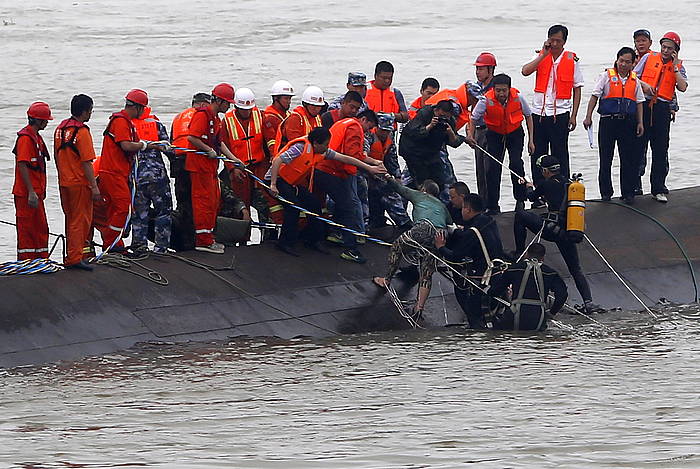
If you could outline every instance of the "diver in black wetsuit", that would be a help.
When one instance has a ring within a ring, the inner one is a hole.
[[[523,210],[516,211],[514,223],[514,234],[517,256],[524,251],[527,234],[527,230],[538,234],[542,228],[542,238],[556,244],[583,299],[585,312],[592,312],[600,308],[593,304],[590,288],[586,278],[581,268],[576,244],[567,237],[565,220],[566,212],[563,206],[566,196],[566,178],[560,174],[560,164],[555,157],[549,155],[540,159],[539,165],[545,180],[534,189],[531,183],[527,183],[527,197],[531,202],[543,198],[546,202],[548,211],[541,216],[536,213]]]
[[[462,262],[470,260],[467,264],[466,274],[477,284],[488,283],[489,278],[483,278],[495,259],[502,258],[503,250],[497,224],[493,218],[483,213],[484,209],[484,202],[478,194],[467,194],[464,198],[461,214],[465,222],[464,229],[455,230],[450,237],[448,246],[444,234],[439,231],[435,238],[435,245],[438,249],[440,256],[450,262]],[[487,299],[481,291],[465,280],[460,278],[455,281],[454,293],[468,320],[471,329],[481,329],[485,328],[483,300]]]
[[[488,292],[490,296],[502,298],[510,302],[512,306],[505,308],[502,314],[497,314],[493,321],[493,329],[510,330],[545,330],[547,326],[547,319],[556,315],[564,304],[568,296],[567,287],[559,275],[555,270],[543,263],[546,248],[540,243],[533,243],[528,249],[523,260],[510,266],[504,273],[494,278]],[[554,297],[554,301],[548,312],[546,307],[548,295],[551,291]],[[511,294],[509,299],[506,291],[511,287]]]

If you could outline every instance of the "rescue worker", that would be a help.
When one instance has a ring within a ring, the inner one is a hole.
[[[323,91],[318,87],[314,86],[310,86],[305,89],[302,95],[301,105],[296,107],[281,123],[279,129],[276,139],[276,148],[274,153],[276,153],[290,141],[308,134],[313,128],[321,126],[320,114],[326,103],[325,103]]]
[[[361,201],[358,195],[358,180],[356,166],[341,162],[337,159],[326,159],[317,164],[313,175],[315,188],[324,193],[334,202],[334,220],[344,226],[360,233],[365,233],[364,218]],[[364,150],[364,134],[376,126],[377,122],[376,114],[371,109],[359,114],[356,118],[346,118],[335,123],[330,129],[331,137],[329,148],[337,152],[350,156],[367,164],[366,166],[377,166],[381,168],[381,172],[385,172],[382,162],[367,156]],[[329,241],[334,242],[340,241],[344,249],[340,257],[346,260],[363,264],[366,260],[357,248],[357,236],[343,230],[341,240],[334,237],[329,237]]]
[[[261,180],[270,168],[270,158],[269,149],[264,137],[263,123],[265,115],[256,107],[255,94],[248,88],[240,88],[235,92],[234,103],[234,109],[226,112],[223,124],[222,140],[228,149],[241,161],[246,165],[248,170],[252,172]],[[235,195],[245,203],[248,213],[251,205],[257,210],[259,223],[266,223],[270,222],[268,201],[259,186],[247,173],[241,178],[236,177],[233,164],[226,161],[225,165],[230,175],[230,185]]]
[[[404,126],[399,141],[399,154],[404,158],[415,185],[421,185],[424,180],[430,179],[438,183],[442,191],[444,187],[448,183],[441,154],[444,146],[448,145],[455,148],[463,143],[464,138],[456,133],[456,126],[453,114],[453,106],[451,100],[443,100],[436,104],[421,108],[414,119]]]
[[[436,94],[440,90],[440,85],[437,79],[430,77],[423,79],[420,90],[420,94],[410,105],[408,109],[409,120],[414,118],[420,108],[428,104],[426,101]]]
[[[368,107],[376,113],[380,112],[393,114],[396,122],[403,123],[409,120],[408,112],[403,95],[398,89],[392,87],[394,68],[390,62],[385,61],[381,61],[376,64],[374,74],[374,80],[371,81],[365,97]]]
[[[488,142],[486,137],[487,127],[482,114],[475,118],[472,114],[469,134],[473,133],[471,145],[474,149],[475,157],[475,170],[477,185],[477,193],[486,199],[489,193],[488,180],[489,169],[493,166],[499,166],[484,153],[482,149],[487,149]],[[467,81],[466,86],[470,108],[473,114],[474,110],[485,94],[491,90],[497,62],[495,55],[489,52],[481,52],[474,62],[476,82]],[[500,190],[500,178],[497,183]]]
[[[448,193],[449,195],[449,204],[446,205],[455,225],[464,226],[465,222],[462,218],[461,211],[465,197],[470,194],[470,190],[467,184],[461,181],[459,181],[450,185]]]
[[[662,203],[668,202],[666,180],[669,168],[668,151],[670,136],[671,110],[671,102],[676,91],[685,92],[688,86],[686,70],[678,56],[681,44],[681,37],[676,32],[667,32],[660,40],[661,52],[651,52],[641,58],[634,70],[640,81],[646,100],[643,108],[644,112],[644,133],[642,137],[642,151],[646,150],[647,145],[651,146],[652,160],[650,177],[652,195],[655,200]]]
[[[285,118],[289,116],[292,98],[295,94],[291,83],[285,80],[278,80],[273,85],[270,93],[272,102],[269,106],[265,108],[263,115],[263,132],[270,155],[274,156],[275,151],[277,144],[276,140],[280,125]],[[281,203],[275,199],[271,197],[269,193],[265,190],[264,195],[268,203],[268,210],[271,221],[279,225],[283,220],[283,207]],[[273,238],[277,233],[268,233],[268,238]]]
[[[634,47],[636,52],[636,56],[634,64],[636,66],[640,59],[645,55],[651,51],[652,42],[651,35],[650,31],[645,29],[638,29],[633,34]]]
[[[562,256],[582,298],[586,312],[592,312],[597,308],[592,302],[590,287],[582,270],[576,245],[567,235],[564,207],[567,199],[567,181],[560,172],[560,164],[555,157],[548,155],[541,158],[539,164],[544,180],[534,190],[531,183],[526,183],[528,200],[533,201],[543,197],[547,205],[548,212],[541,216],[536,213],[523,210],[519,210],[515,213],[514,226],[514,234],[516,250],[515,255],[516,259],[525,249],[525,243],[528,230],[534,233],[541,233],[542,238],[556,244]]]
[[[341,106],[336,109],[330,109],[321,115],[321,122],[323,127],[330,129],[334,123],[341,119],[355,117],[359,113],[362,106],[363,100],[360,94],[355,91],[348,91],[344,97]]]
[[[589,129],[592,124],[592,113],[597,103],[600,116],[598,137],[599,157],[599,169],[598,180],[602,201],[610,201],[614,192],[611,173],[613,157],[616,143],[620,159],[620,181],[621,199],[628,204],[633,204],[639,171],[640,147],[638,139],[644,133],[643,120],[643,105],[645,98],[638,78],[632,70],[636,55],[631,47],[623,47],[619,51],[613,68],[608,69],[599,76],[588,104],[586,116],[583,122],[584,128]]]
[[[578,111],[581,99],[581,89],[584,85],[584,79],[580,68],[579,59],[575,53],[564,49],[568,36],[568,30],[565,26],[556,24],[548,29],[548,38],[535,58],[522,67],[522,75],[527,76],[536,73],[535,87],[533,101],[535,151],[531,155],[531,170],[535,186],[544,181],[536,165],[537,158],[550,153],[560,162],[562,175],[568,178],[570,171],[568,144],[568,135],[576,128]],[[544,204],[540,201],[535,201],[534,206],[539,207]]]
[[[348,75],[348,80],[346,86],[348,91],[353,91],[358,92],[362,100],[362,103],[358,112],[362,112],[369,109],[365,101],[365,97],[367,93],[367,87],[366,74],[359,72],[350,72]],[[346,94],[338,96],[331,101],[328,106],[328,110],[337,110],[341,107]]]
[[[93,101],[88,95],[80,94],[73,96],[70,106],[71,117],[62,121],[57,127],[54,134],[54,156],[57,168],[61,206],[65,216],[65,227],[67,250],[64,262],[65,268],[73,268],[90,271],[94,268],[82,259],[86,248],[90,249],[90,236],[93,212],[93,202],[99,202],[101,198],[93,170],[92,162],[96,157],[90,130],[85,123],[92,117]]]
[[[503,256],[503,249],[497,224],[493,218],[484,213],[484,203],[480,195],[471,193],[464,198],[462,209],[462,217],[465,222],[464,230],[455,230],[450,237],[449,244],[444,232],[439,232],[435,235],[434,242],[440,256],[447,261],[453,263],[459,263],[466,262],[466,276],[473,279],[473,284],[462,278],[455,279],[454,294],[465,314],[470,328],[475,329],[482,329],[486,327],[485,312],[487,308],[488,298],[484,295],[482,290],[490,284],[490,280],[496,265],[494,261]]]
[[[505,74],[498,74],[492,80],[492,87],[486,92],[484,97],[475,107],[472,113],[472,125],[469,129],[469,140],[474,144],[476,136],[474,132],[478,121],[482,119],[487,125],[486,137],[487,145],[485,149],[502,163],[507,149],[509,157],[509,169],[523,178],[525,174],[522,158],[524,143],[524,132],[522,126],[523,119],[526,124],[528,135],[528,153],[533,154],[534,148],[532,113],[525,99],[516,88],[511,87],[511,78]],[[500,213],[499,201],[502,166],[495,161],[490,162],[494,164],[486,164],[487,193],[481,195],[485,200],[488,215],[496,215]],[[524,187],[519,182],[520,178],[511,173],[511,179],[513,187],[513,194],[516,201],[516,210],[524,209],[525,193]],[[482,157],[491,159],[487,154]]]
[[[139,89],[132,89],[125,97],[125,106],[123,110],[111,115],[109,122],[103,134],[104,136],[98,174],[98,187],[104,201],[104,206],[98,206],[94,209],[106,212],[105,224],[95,225],[101,233],[103,251],[124,252],[126,249],[121,238],[124,233],[130,214],[133,188],[129,185],[135,156],[139,151],[157,149],[161,146],[161,142],[148,142],[140,139],[132,120],[141,116],[149,101],[147,93]]]
[[[211,93],[212,97],[211,103],[207,106],[196,110],[188,127],[188,148],[205,154],[188,153],[185,168],[190,174],[194,228],[195,232],[195,250],[219,254],[224,254],[224,245],[216,242],[213,234],[220,200],[220,188],[217,176],[219,163],[218,156],[220,152],[230,160],[241,163],[221,142],[221,131],[222,125],[218,114],[227,112],[234,100],[234,87],[227,83],[222,83],[215,86]],[[242,177],[238,169],[236,169],[237,177]]]
[[[386,226],[386,220],[384,213],[386,212],[401,233],[411,227],[412,223],[406,211],[402,197],[384,181],[378,178],[367,177],[368,189],[369,221],[370,229]],[[370,147],[366,152],[374,160],[383,162],[388,174],[396,178],[400,178],[401,174],[396,147],[393,139],[394,119],[391,114],[383,113],[377,113],[377,127],[372,131],[366,133],[365,145]]]
[[[402,185],[398,180],[387,174],[385,177],[390,186],[403,197],[410,201],[413,205],[412,216],[414,223],[410,229],[399,236],[393,243],[388,258],[387,274],[383,277],[373,277],[372,282],[381,289],[389,286],[401,263],[404,258],[416,258],[419,275],[417,298],[411,315],[416,320],[420,319],[431,289],[433,274],[436,270],[436,249],[434,245],[434,240],[437,234],[445,230],[452,224],[452,220],[445,206],[439,198],[440,189],[437,183],[428,179],[423,182],[419,190],[414,190]]]
[[[48,258],[48,224],[45,211],[44,202],[46,195],[46,162],[50,157],[43,139],[39,133],[46,128],[48,121],[53,119],[49,105],[44,102],[33,102],[27,110],[28,125],[20,130],[13,149],[15,157],[15,174],[12,192],[15,206],[17,238],[17,260],[24,260],[42,258]]]
[[[322,127],[312,129],[309,135],[292,140],[273,160],[271,168],[267,177],[270,181],[270,189],[273,196],[280,196],[292,203],[318,214],[321,209],[321,200],[312,194],[315,176],[314,167],[322,161],[331,160],[347,165],[359,167],[372,174],[381,174],[386,171],[380,166],[371,166],[356,158],[329,149],[331,134],[329,130]],[[298,237],[298,226],[299,210],[285,203],[284,210],[284,220],[277,245],[278,249],[293,256],[300,256],[295,247]],[[304,235],[304,242],[307,247],[322,252],[327,252],[320,244],[323,234],[322,222],[315,217],[307,216],[308,222]]]
[[[497,315],[493,325],[494,329],[507,330],[525,330],[542,331],[547,328],[547,321],[558,313],[568,298],[568,291],[566,285],[557,272],[544,263],[545,247],[539,243],[533,243],[528,249],[522,261],[510,265],[504,273],[494,278],[491,286],[488,290],[489,295],[506,300],[511,303],[511,307],[506,307],[503,312]],[[548,297],[551,292],[555,296],[551,307],[547,308]]]
[[[148,254],[148,236],[150,220],[154,221],[154,245],[153,252],[161,254],[166,253],[170,245],[171,229],[172,198],[169,178],[161,150],[169,150],[165,145],[157,148],[139,151],[137,155],[136,182],[132,222],[132,243],[130,249],[133,253],[139,256]],[[164,124],[153,114],[151,107],[146,107],[140,116],[132,120],[140,140],[151,141],[169,142],[168,132]]]
[[[189,172],[185,170],[185,163],[187,156],[187,152],[180,150],[175,150],[175,158],[171,161],[170,170],[170,176],[175,179],[174,187],[175,191],[176,209],[178,213],[178,222],[184,231],[193,233],[191,185]],[[209,106],[212,97],[207,93],[197,93],[192,97],[191,107],[179,113],[173,120],[170,133],[172,145],[179,148],[188,148],[188,130],[192,117],[197,109],[203,108]]]

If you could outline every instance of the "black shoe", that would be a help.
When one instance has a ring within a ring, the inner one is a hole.
[[[319,252],[323,254],[330,254],[330,251],[327,249],[319,242],[309,243],[311,242],[305,242],[304,245],[306,248]]]
[[[88,271],[93,271],[93,267],[86,262],[82,260],[81,261],[75,264],[63,266],[67,269],[76,269]]]
[[[516,200],[515,210],[516,212],[525,210],[525,202],[521,200],[517,201]]]
[[[643,195],[643,190],[640,188],[636,189],[635,188],[634,194],[635,196],[639,196]]]
[[[602,196],[601,199],[604,203],[605,202],[611,201],[612,196]]]
[[[278,243],[275,244],[276,249],[277,249],[285,253],[295,257],[300,257],[300,255],[293,247]]]
[[[542,208],[546,206],[546,204],[543,200],[539,199],[531,203],[531,209],[537,209]]]
[[[367,259],[363,257],[359,250],[355,249],[347,249],[341,253],[340,257],[343,259],[360,264],[366,263]]]
[[[622,198],[622,202],[628,205],[633,205],[634,203],[634,196],[630,196]]]

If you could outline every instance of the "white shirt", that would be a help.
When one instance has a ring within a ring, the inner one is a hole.
[[[607,70],[605,72],[601,73],[597,80],[594,90],[591,95],[601,98],[608,95],[610,87],[610,79]],[[636,84],[635,94],[637,103],[641,103],[645,102],[645,97],[638,77]],[[621,77],[618,73],[618,76],[621,80],[624,87],[629,77]]]
[[[551,70],[547,87],[546,93],[534,92],[532,112],[536,115],[552,116],[572,111],[572,99],[555,99],[554,85],[556,80],[556,70],[562,58],[567,51],[565,49],[554,62]],[[584,79],[580,68],[579,61],[574,61],[574,88],[584,87]],[[533,60],[538,57],[536,55]]]

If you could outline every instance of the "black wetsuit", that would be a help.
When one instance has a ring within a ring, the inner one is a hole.
[[[512,265],[502,274],[494,277],[489,293],[491,296],[506,299],[506,291],[510,285],[512,289],[512,297],[517,299],[523,278],[531,261],[522,260],[521,262]],[[568,296],[567,287],[557,272],[545,264],[540,264],[543,283],[543,295],[545,299],[551,291],[554,296],[554,301],[549,312],[550,317],[557,314],[565,302]],[[532,304],[521,304],[519,311],[518,330],[544,330],[546,326],[546,318],[542,318],[542,307]],[[494,320],[494,329],[515,330],[515,318],[513,310],[506,308],[502,315]],[[528,300],[540,300],[539,290],[533,274],[529,274],[522,298]]]
[[[514,235],[517,253],[524,252],[527,230],[537,234],[542,228],[543,223],[547,223],[541,235],[543,239],[556,243],[559,250],[582,298],[585,303],[591,302],[592,298],[589,285],[581,268],[576,244],[569,239],[566,234],[565,213],[562,209],[566,188],[566,184],[562,176],[558,174],[545,180],[534,190],[529,187],[527,196],[529,200],[534,201],[543,197],[548,207],[548,215],[551,221],[546,221],[537,213],[520,210],[516,212],[514,223]]]
[[[473,277],[482,276],[488,267],[479,239],[471,227],[478,229],[483,239],[490,258],[502,258],[503,250],[497,224],[490,216],[480,213],[467,222],[464,229],[455,231],[450,238],[449,247],[445,246],[439,249],[439,254],[449,262],[459,262],[469,258],[473,261],[467,265],[466,275]],[[454,290],[456,298],[466,315],[471,328],[479,329],[485,327],[482,303],[484,299],[483,293],[474,287],[464,279],[457,279]],[[477,284],[481,283],[477,277],[472,280]]]

